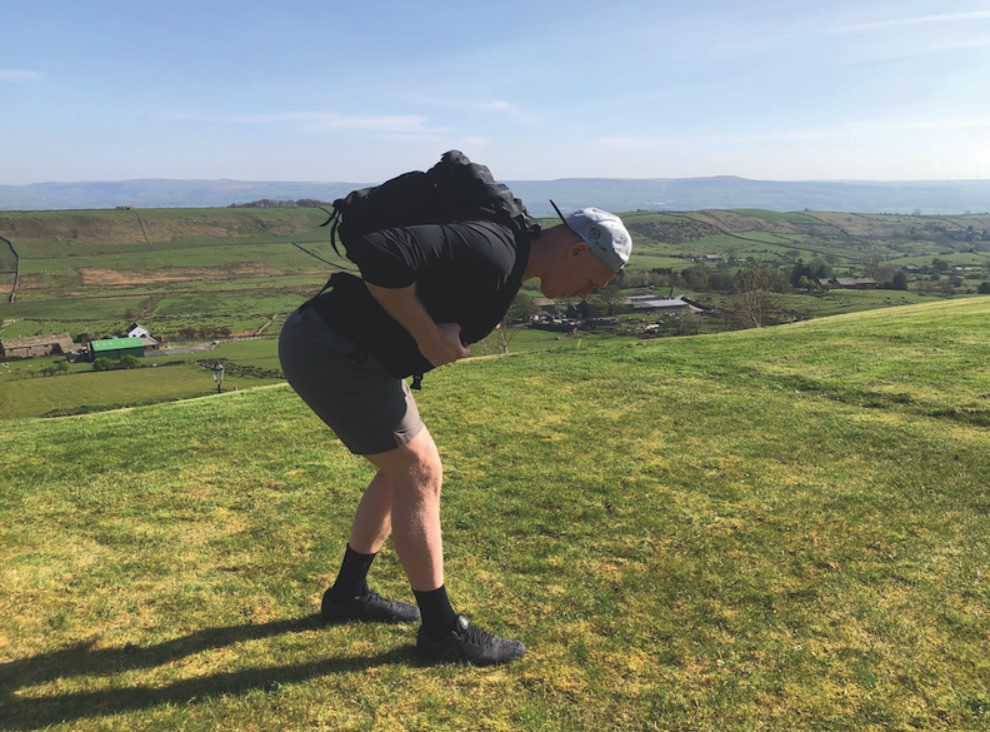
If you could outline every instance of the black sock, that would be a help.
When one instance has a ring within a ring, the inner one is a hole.
[[[333,603],[345,603],[356,597],[366,595],[370,590],[366,578],[376,554],[364,554],[354,551],[348,543],[342,564],[336,580],[329,593]]]
[[[433,640],[438,640],[453,627],[457,617],[450,604],[444,585],[435,590],[427,591],[413,591],[421,613],[422,621],[427,637]]]

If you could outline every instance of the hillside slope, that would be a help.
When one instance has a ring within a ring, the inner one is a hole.
[[[471,719],[484,729],[849,729],[978,729],[990,723],[989,586],[990,478],[990,297],[835,317],[764,330],[470,360],[429,374],[417,400],[446,460],[444,512],[448,583],[454,602],[470,616],[528,643],[525,660],[502,670],[423,669],[411,655],[415,628],[318,627],[311,614],[343,551],[348,519],[369,471],[341,448],[285,385],[167,405],[53,420],[0,422],[0,445],[6,461],[0,500],[0,710],[8,729],[207,728],[220,718],[228,728],[420,728],[460,730]],[[375,588],[402,597],[410,595],[390,547],[375,564]]]

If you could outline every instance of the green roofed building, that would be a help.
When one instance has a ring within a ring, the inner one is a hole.
[[[92,341],[89,345],[90,349],[90,358],[93,362],[99,358],[117,360],[127,355],[142,357],[146,354],[141,338],[123,338],[117,337],[109,339]]]

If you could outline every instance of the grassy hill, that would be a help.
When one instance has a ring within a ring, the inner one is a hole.
[[[63,332],[109,334],[138,319],[157,337],[180,338],[183,330],[222,327],[244,335],[258,330],[274,317],[276,333],[282,317],[319,289],[331,270],[344,262],[331,248],[326,230],[318,227],[326,215],[318,209],[137,209],[0,213],[0,235],[13,249],[0,241],[0,332],[6,338]],[[746,210],[742,211],[636,212],[625,216],[636,243],[628,271],[635,274],[662,267],[680,271],[692,264],[691,256],[720,254],[729,270],[750,259],[789,269],[797,259],[830,261],[836,274],[861,274],[873,263],[929,266],[937,257],[950,266],[969,267],[965,272],[936,275],[935,280],[957,276],[960,285],[946,289],[928,280],[911,285],[919,295],[930,299],[948,292],[971,293],[990,276],[990,215],[945,216],[890,216],[812,212],[792,213]],[[801,303],[787,306],[804,317],[820,314],[827,303],[806,295]],[[14,284],[15,250],[20,260],[20,276],[13,303],[8,303]],[[867,308],[879,305],[867,296],[857,307]]]
[[[318,209],[205,209],[115,210],[0,214],[0,235],[12,242],[20,259],[20,279],[14,303],[0,305],[0,315],[7,324],[4,334],[8,337],[63,331],[105,333],[136,319],[149,323],[155,334],[176,337],[182,328],[212,325],[246,333],[258,329],[274,314],[289,312],[319,288],[340,258],[333,252],[324,229],[318,228],[327,215]],[[11,292],[13,275],[0,275],[0,295]]]
[[[4,468],[0,493],[0,729],[170,729],[971,730],[990,728],[990,583],[990,453],[989,298],[858,313],[768,329],[648,342],[587,344],[582,348],[463,362],[430,374],[418,399],[447,463],[444,508],[449,590],[456,605],[481,623],[525,641],[530,650],[522,662],[498,669],[420,666],[413,653],[414,627],[320,627],[314,618],[319,596],[337,568],[354,502],[371,472],[330,438],[324,428],[284,384],[178,403],[60,419],[0,421]],[[393,551],[385,549],[373,573],[378,590],[410,597]]]

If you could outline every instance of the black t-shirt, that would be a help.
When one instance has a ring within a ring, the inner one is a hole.
[[[348,246],[347,255],[358,267],[364,280],[380,287],[400,288],[415,284],[418,297],[435,323],[456,322],[462,326],[462,340],[469,344],[483,339],[503,318],[519,288],[530,250],[529,235],[522,232],[518,238],[510,228],[491,221],[471,221],[451,224],[432,224],[390,229],[371,234]],[[364,346],[381,360],[392,375],[400,378],[434,368],[420,353],[411,335],[380,306],[360,280],[344,281],[316,300],[314,306],[325,321],[342,335]]]

